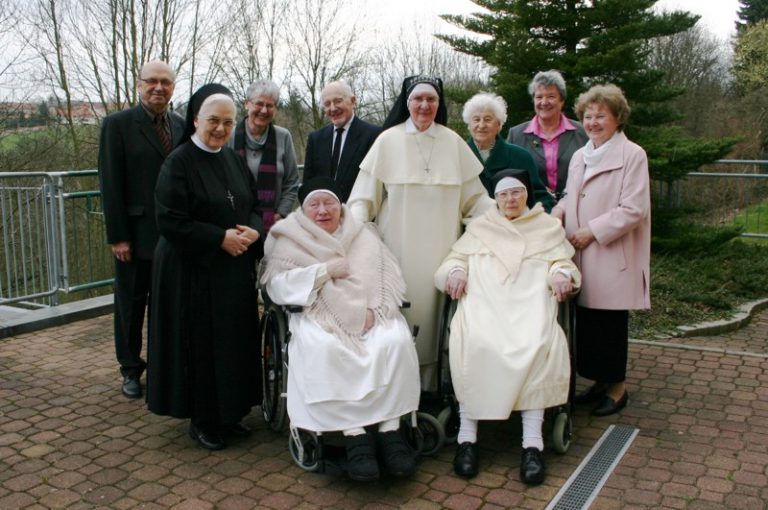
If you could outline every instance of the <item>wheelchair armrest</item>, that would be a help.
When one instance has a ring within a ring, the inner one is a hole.
[[[402,301],[400,307],[402,309],[407,309],[411,307],[411,303],[408,301]]]

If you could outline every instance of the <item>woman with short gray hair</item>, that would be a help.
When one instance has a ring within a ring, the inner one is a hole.
[[[562,197],[568,176],[568,166],[573,154],[587,143],[588,138],[581,124],[577,121],[566,117],[562,112],[566,97],[566,84],[561,73],[555,70],[538,72],[529,84],[528,90],[533,100],[535,115],[531,120],[512,127],[509,131],[507,141],[525,148],[533,157],[541,180],[552,194],[558,199]]]
[[[260,79],[252,83],[246,90],[245,107],[247,111],[247,117],[239,122],[230,141],[230,146],[246,160],[249,169],[257,183],[259,208],[262,214],[265,230],[268,231],[273,224],[286,216],[292,211],[299,187],[299,177],[293,141],[290,133],[287,129],[277,126],[273,122],[280,96],[280,89],[272,80]]]
[[[534,193],[534,203],[541,202],[548,213],[555,204],[553,196],[547,190],[539,177],[535,162],[530,154],[524,148],[504,141],[499,134],[503,125],[507,118],[507,104],[503,98],[492,93],[481,92],[472,97],[464,106],[462,116],[468,127],[471,136],[466,140],[472,151],[484,166],[480,179],[491,197],[494,196],[492,185],[493,177],[497,172],[508,169],[517,169],[527,171]]]

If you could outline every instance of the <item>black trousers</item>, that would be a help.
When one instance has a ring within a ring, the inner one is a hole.
[[[628,348],[628,319],[629,315],[627,310],[606,310],[585,308],[577,305],[575,309],[576,343],[576,357],[577,373],[585,378],[602,383],[616,383],[623,382],[626,377],[626,372]]]
[[[130,262],[115,261],[114,306],[114,335],[116,356],[122,376],[135,375],[140,377],[146,367],[146,363],[141,357],[143,324],[150,297],[152,260],[134,259]]]

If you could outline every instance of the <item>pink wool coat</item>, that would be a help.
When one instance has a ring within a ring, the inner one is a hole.
[[[623,132],[619,132],[594,173],[585,181],[585,165],[583,157],[583,148],[575,153],[570,163],[565,197],[554,207],[563,211],[566,234],[570,235],[583,226],[589,226],[596,239],[583,250],[577,250],[574,259],[582,274],[581,292],[577,299],[578,305],[589,308],[611,310],[650,309],[650,249],[651,215],[648,162],[645,151],[626,137]]]

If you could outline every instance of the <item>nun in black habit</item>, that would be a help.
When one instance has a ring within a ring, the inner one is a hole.
[[[246,436],[250,432],[239,423],[261,399],[261,368],[259,355],[256,280],[254,255],[257,241],[262,235],[262,221],[255,207],[255,184],[242,159],[226,146],[235,122],[235,105],[229,90],[217,83],[202,87],[193,95],[188,106],[185,142],[169,155],[162,167],[155,191],[157,221],[160,237],[154,256],[152,291],[152,321],[149,328],[147,392],[148,409],[156,414],[191,419],[189,435],[206,449],[222,449],[228,436]]]

